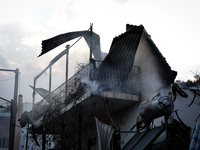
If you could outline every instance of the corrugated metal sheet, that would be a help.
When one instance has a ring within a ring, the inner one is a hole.
[[[137,26],[135,30],[131,30],[122,34],[119,36],[114,38],[112,43],[111,46],[109,53],[106,57],[103,62],[104,64],[117,65],[122,65],[128,62],[129,63],[132,65],[132,63],[133,63],[136,51],[139,44],[140,39],[142,34],[143,28],[143,26]],[[129,65],[128,67],[130,67]]]
[[[97,129],[98,139],[98,150],[105,150],[109,149],[109,145],[113,134],[114,133],[114,129],[112,128],[113,127],[106,124],[101,123],[96,117],[95,120]]]
[[[128,79],[129,74],[133,66],[133,64],[135,57],[136,52],[142,35],[143,30],[143,26],[136,26],[134,30],[131,30],[124,33],[119,36],[114,38],[109,52],[101,64],[101,65],[97,71],[96,81],[97,80],[103,85],[104,83],[106,88],[110,88],[117,91],[120,89],[125,88],[126,83]]]
[[[89,31],[77,31],[75,32],[70,32],[63,34],[61,34],[52,38],[45,40],[42,41],[42,51],[40,55],[38,56],[40,56],[46,53],[60,45],[66,42],[79,37],[82,36],[83,36],[87,43],[90,48],[92,48],[94,56],[95,56],[97,60],[101,60],[100,42],[100,38],[99,35],[93,32]],[[92,46],[91,44],[92,41]]]

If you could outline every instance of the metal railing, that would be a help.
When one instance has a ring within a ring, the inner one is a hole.
[[[67,105],[69,103],[80,97],[82,95],[85,93],[81,93],[81,95],[80,94],[75,97],[70,98],[69,96],[74,93],[81,83],[81,80],[84,78],[89,78],[89,76],[90,64],[87,64],[87,65],[83,67],[75,74],[69,79],[68,79],[67,83],[65,82],[62,84],[60,86],[50,93],[51,94],[55,96],[52,96],[51,101],[46,101],[46,98],[50,96],[51,95],[48,95],[39,102],[35,104],[34,111],[34,119],[38,119],[44,115],[46,113],[50,114],[50,111],[54,111],[58,105],[63,104],[63,107]],[[66,83],[67,85],[67,90],[66,87]],[[48,107],[43,107],[46,106]]]
[[[87,85],[83,84],[82,79],[86,79],[90,80],[91,74],[95,72],[94,66],[91,63],[80,67],[76,74],[75,74],[66,82],[65,82],[53,91],[50,93],[53,95],[50,102],[49,100],[48,103],[45,99],[51,95],[47,95],[47,97],[43,99],[35,105],[39,106],[34,112],[34,118],[39,118],[44,114],[48,112],[50,112],[47,114],[49,114],[55,110],[58,105],[64,107],[70,103],[77,100],[81,98],[86,91],[87,90],[80,89],[80,87],[85,89],[88,88]],[[130,72],[129,79],[127,80],[131,80],[128,82],[127,81],[124,88],[127,88],[127,91],[133,89],[135,83],[131,81],[134,76],[138,75],[140,71],[140,68],[137,66],[133,66]],[[105,75],[106,81],[108,82],[112,81],[109,76]],[[48,107],[40,107],[42,105],[46,105]]]

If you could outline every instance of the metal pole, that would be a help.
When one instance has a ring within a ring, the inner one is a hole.
[[[91,71],[93,66],[92,55],[92,51],[93,47],[92,49],[93,41],[92,37],[93,33],[93,25],[94,24],[90,23],[90,50],[89,63],[90,61],[89,70],[89,79],[92,80]]]
[[[49,102],[51,102],[51,85],[52,71],[52,66],[50,66],[49,69]]]
[[[9,136],[9,150],[12,150],[13,148],[14,143],[13,142],[13,138],[11,137],[15,137],[13,135],[13,100],[11,100],[11,110],[10,119],[10,123]]]
[[[90,43],[90,62],[92,58],[92,48],[93,42],[92,44],[93,38],[92,40],[93,28],[93,24],[91,22],[90,27],[91,34]]]
[[[55,57],[53,58],[55,59],[52,59],[48,66],[41,72],[36,76],[35,75],[34,79],[33,88],[34,86],[33,91],[33,106],[34,108],[35,100],[35,94],[36,82],[39,77],[48,69],[56,62],[64,55],[65,55],[67,50],[66,49],[63,51]]]
[[[15,72],[17,70],[5,69],[0,69],[0,71],[8,71]]]
[[[11,101],[11,107],[12,105],[11,109],[12,107],[11,114],[11,125],[10,129],[11,127],[10,135],[9,140],[10,138],[9,143],[9,150],[13,150],[14,145],[15,133],[16,117],[17,107],[17,103],[18,87],[18,79],[19,69],[16,69],[15,72],[15,78],[14,93],[14,99],[15,100]]]
[[[0,98],[1,99],[7,102],[11,103],[12,102],[1,97]]]
[[[66,51],[67,49],[66,54],[66,77],[65,81],[66,79],[65,86],[65,99],[67,97],[67,93],[68,83],[67,84],[68,78],[68,61],[69,49],[70,45],[66,45]]]
[[[33,102],[32,109],[33,109],[35,102],[35,97],[36,91],[35,93],[36,83],[36,78],[34,78],[34,79],[33,83],[34,81],[33,86],[33,93],[32,98],[33,96]]]

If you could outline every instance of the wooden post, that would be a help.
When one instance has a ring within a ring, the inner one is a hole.
[[[21,116],[22,115],[23,107],[22,102],[23,104],[23,97],[20,93],[18,97],[17,113],[16,123],[17,127],[15,131],[15,137],[14,150],[19,150],[20,148],[21,133],[21,129],[20,126],[19,128],[20,124],[18,120]]]

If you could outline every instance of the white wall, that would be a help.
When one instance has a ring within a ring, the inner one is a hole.
[[[120,131],[130,131],[130,130],[133,126],[134,125],[135,125],[137,120],[138,112],[139,103],[136,104],[131,106],[111,116],[114,122],[118,129],[120,129]],[[122,134],[121,135],[121,143],[122,147],[127,143],[134,134],[132,133],[124,133]]]
[[[158,58],[153,54],[153,51],[155,51],[148,43],[144,33],[143,32],[136,54],[135,59],[134,66],[138,66],[140,67],[141,81],[141,100],[150,100],[156,95],[161,92],[163,92],[162,94],[166,95],[170,90],[167,86],[166,88],[166,80],[163,76],[163,69],[160,63]]]

